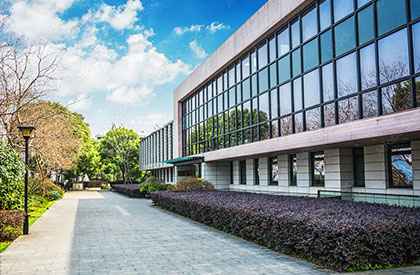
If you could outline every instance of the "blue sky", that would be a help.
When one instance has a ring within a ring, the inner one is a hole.
[[[28,45],[36,43],[47,43],[47,50],[59,54],[62,58],[60,70],[57,71],[57,79],[54,83],[55,92],[49,94],[48,99],[58,101],[73,110],[83,114],[91,127],[92,135],[105,134],[111,127],[112,123],[134,129],[138,133],[149,134],[157,124],[161,126],[173,118],[173,90],[200,64],[252,15],[264,4],[266,0],[223,0],[205,1],[117,0],[113,1],[89,0],[9,0],[7,30],[25,38]]]

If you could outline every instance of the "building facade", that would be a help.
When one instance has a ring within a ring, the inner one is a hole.
[[[270,0],[243,25],[181,84],[174,90],[173,158],[170,162],[178,169],[192,169],[194,176],[209,180],[220,189],[314,195],[320,190],[327,190],[420,196],[420,0],[298,0],[294,1]]]

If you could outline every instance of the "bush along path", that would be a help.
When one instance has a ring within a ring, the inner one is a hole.
[[[420,264],[420,208],[410,208],[327,199],[281,196],[235,192],[209,191],[199,192],[155,192],[150,195],[154,204],[168,210],[221,230],[255,242],[280,252],[303,258],[320,265],[338,271],[351,271],[395,267],[405,265]]]

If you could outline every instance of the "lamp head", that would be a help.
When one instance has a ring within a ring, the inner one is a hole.
[[[24,138],[27,139],[29,139],[31,136],[32,131],[36,129],[35,128],[34,126],[19,126],[18,128],[20,129],[22,133]]]

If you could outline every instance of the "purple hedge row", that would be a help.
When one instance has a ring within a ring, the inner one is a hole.
[[[420,263],[420,209],[337,200],[300,197],[281,196],[235,192],[209,191],[177,193],[169,192],[156,192],[151,194],[153,202],[163,208],[224,231],[255,242],[284,253],[298,256],[309,260],[320,265],[339,271],[364,269],[378,265],[383,266],[394,266]]]
[[[130,197],[139,198],[145,198],[145,197],[147,193],[145,192],[140,192],[140,189],[139,184],[112,184],[112,188],[116,191],[122,194],[126,195]]]
[[[0,211],[0,241],[11,241],[15,239],[20,235],[24,221],[25,217],[25,212],[21,210],[2,210],[4,211]]]

